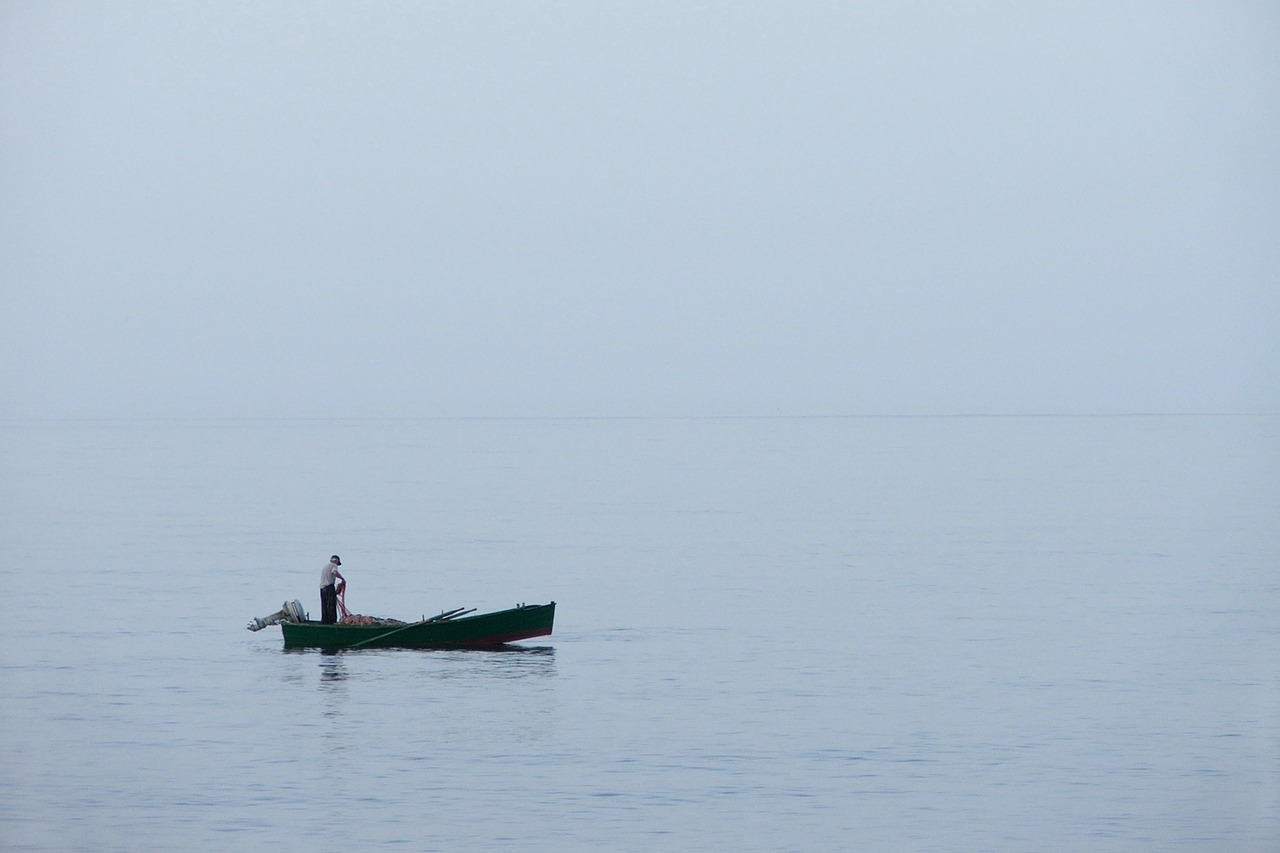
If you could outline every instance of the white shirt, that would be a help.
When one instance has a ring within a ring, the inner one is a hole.
[[[323,567],[321,575],[321,588],[335,584],[335,579],[334,573],[336,566],[332,561],[328,561]]]

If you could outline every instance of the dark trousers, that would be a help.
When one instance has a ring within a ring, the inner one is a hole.
[[[331,584],[321,588],[320,592],[321,602],[321,611],[322,615],[321,622],[325,624],[333,624],[337,622],[337,595],[335,585]]]

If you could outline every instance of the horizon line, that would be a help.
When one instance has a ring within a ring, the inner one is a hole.
[[[273,416],[245,415],[212,417],[195,415],[79,416],[0,417],[0,423],[12,424],[33,423],[150,422],[313,422],[336,421],[361,422],[389,421],[539,421],[742,420],[881,420],[904,419],[1009,419],[1095,418],[1226,417],[1276,417],[1278,413],[1271,412],[1163,411],[1102,412],[1024,412],[879,413],[845,414],[690,414],[683,415],[633,414],[606,415],[592,414],[558,415],[421,415],[343,416],[287,415]]]

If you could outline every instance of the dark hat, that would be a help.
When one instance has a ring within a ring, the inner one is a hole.
[[[341,561],[337,554],[330,557],[332,562],[338,565],[342,565]]]

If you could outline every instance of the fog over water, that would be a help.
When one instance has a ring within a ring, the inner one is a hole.
[[[8,322],[0,344],[0,394],[14,417],[690,415],[1276,411],[1280,188],[1280,11],[1266,3],[512,3],[53,3],[0,5],[0,307]]]

